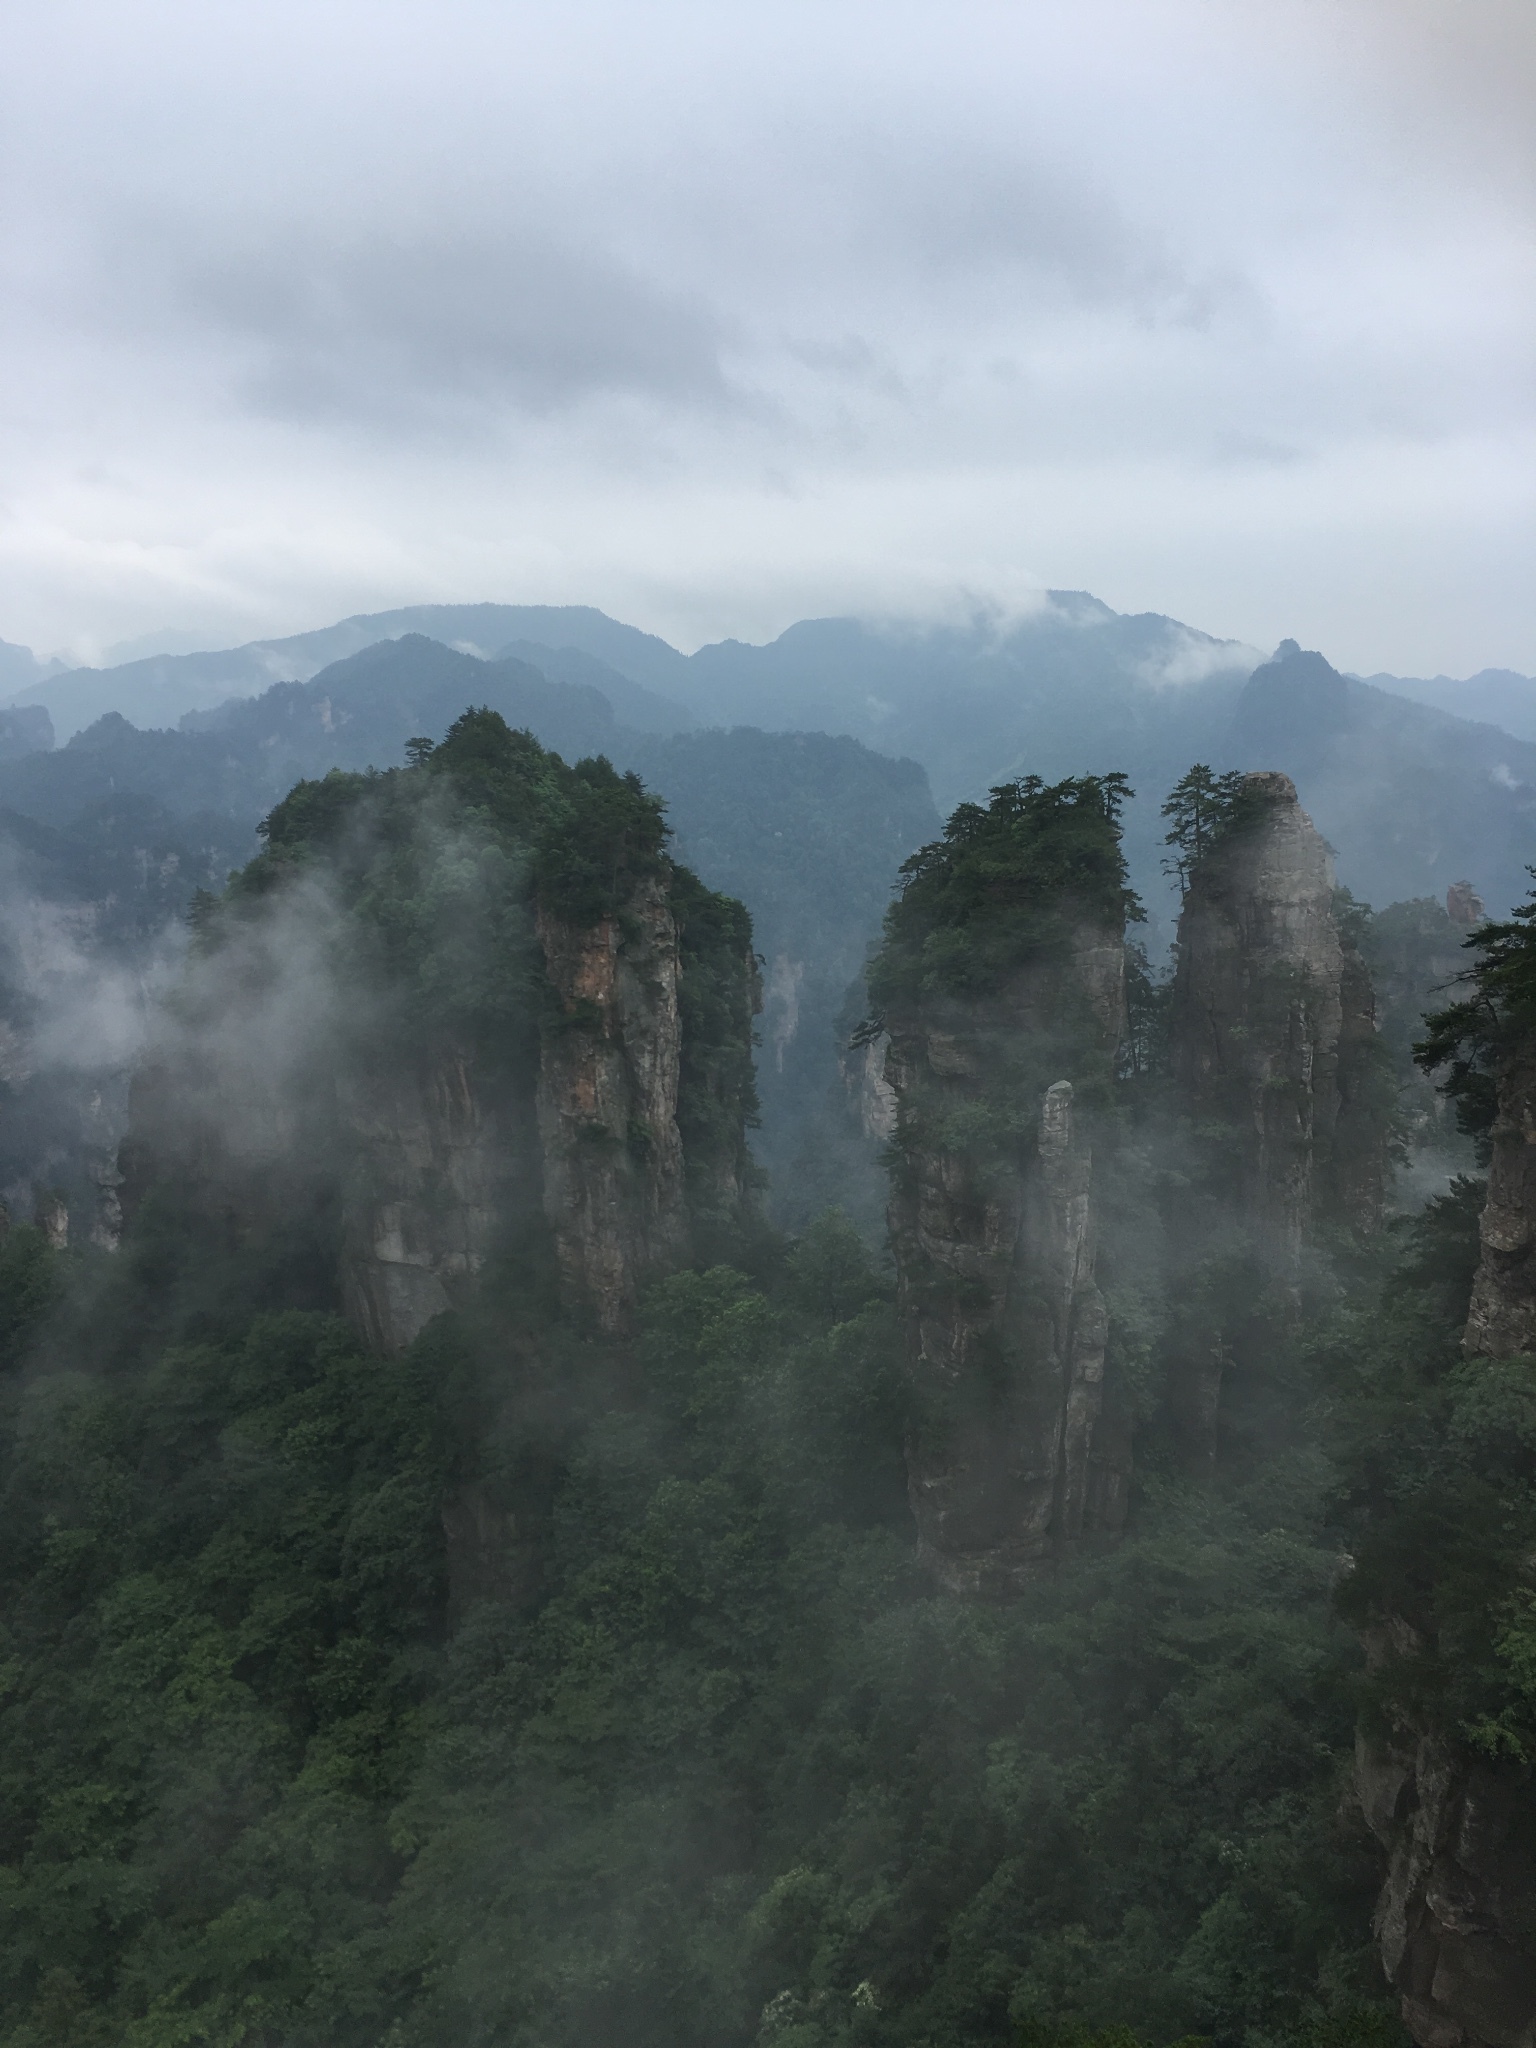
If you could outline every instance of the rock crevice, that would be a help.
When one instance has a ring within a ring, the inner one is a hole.
[[[681,1046],[678,930],[659,880],[646,878],[620,915],[583,930],[541,912],[538,929],[554,1004],[541,1035],[537,1117],[543,1160],[544,1205],[552,1229],[567,1305],[591,1314],[601,1329],[617,1335],[631,1325],[643,1277],[687,1260],[689,1235],[682,1143],[678,1123]]]
[[[1531,1904],[1536,1888],[1530,1824],[1536,1810],[1527,1772],[1514,1784],[1507,1770],[1497,1772],[1430,1735],[1394,1743],[1361,1737],[1357,1745],[1354,1783],[1367,1824],[1389,1857],[1373,1925],[1387,1979],[1401,1998],[1402,2019],[1420,2048],[1536,2048],[1536,1954],[1532,1942]]]
[[[1008,1138],[996,1100],[997,1073],[1030,1052],[1065,992],[1107,1071],[1122,1033],[1125,964],[1119,936],[1087,928],[1076,933],[1065,961],[1026,969],[999,997],[965,1008],[951,1002],[890,1019],[886,1079],[895,1103],[895,1170],[890,1215],[914,1416],[907,1444],[909,1490],[922,1555],[939,1581],[958,1593],[995,1594],[1017,1587],[1088,1532],[1123,1520],[1128,1445],[1104,1442],[1100,1430],[1108,1317],[1096,1277],[1097,1236],[1091,1142],[1073,1083],[1060,1079],[1032,1092],[1032,1127],[1023,1144]]]
[[[1492,1128],[1487,1197],[1480,1223],[1481,1250],[1471,1296],[1464,1346],[1470,1355],[1500,1358],[1536,1351],[1536,1055],[1522,1045],[1501,1059],[1497,1075],[1497,1110]]]

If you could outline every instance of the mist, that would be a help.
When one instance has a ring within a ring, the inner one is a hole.
[[[0,1469],[0,2048],[1528,2048],[1536,1971],[1536,645],[1532,639],[1532,17],[1506,0],[788,7],[271,4],[21,0],[0,88]]]
[[[944,608],[960,593],[1011,606],[1042,587],[1089,588],[1121,610],[1159,609],[1260,648],[1292,633],[1361,673],[1529,669],[1529,146],[1520,109],[1533,61],[1524,10],[1487,0],[1448,23],[1427,10],[1179,5],[903,13],[703,10],[366,9],[23,8],[7,68],[8,490],[0,594],[6,636],[77,662],[166,629],[229,645],[411,600],[592,602],[689,648],[727,636],[766,640],[799,615]]]

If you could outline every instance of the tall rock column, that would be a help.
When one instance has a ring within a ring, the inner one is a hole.
[[[509,1088],[490,1086],[469,1053],[442,1049],[435,1057],[396,1060],[370,1073],[344,1069],[336,1082],[343,1128],[350,1143],[342,1206],[342,1293],[349,1315],[373,1348],[402,1350],[434,1316],[451,1306],[482,1268],[500,1224],[518,1206],[519,1182],[537,1198],[539,1163],[531,1132]]]
[[[606,1332],[621,1335],[631,1326],[643,1277],[686,1259],[689,1233],[678,1109],[681,1050],[678,932],[661,876],[640,880],[620,914],[579,929],[541,910],[537,926],[555,1007],[543,1030],[537,1100],[545,1204],[567,1299]]]
[[[1196,1124],[1230,1129],[1235,1149],[1230,1197],[1241,1220],[1258,1229],[1278,1270],[1294,1273],[1309,1226],[1320,1209],[1330,1209],[1368,1227],[1379,1215],[1383,1133],[1372,1128],[1362,1102],[1376,1035],[1369,979],[1357,952],[1341,938],[1331,857],[1286,775],[1265,771],[1244,778],[1238,817],[1191,872],[1180,922],[1172,1017],[1173,1062],[1184,1108]],[[1350,1128],[1346,1144],[1337,1147],[1342,1113]]]
[[[929,1003],[890,1017],[886,1076],[895,1101],[894,1172],[890,1220],[898,1273],[898,1303],[915,1403],[907,1448],[909,1488],[921,1553],[939,1581],[960,1594],[996,1594],[1021,1584],[1090,1529],[1123,1516],[1124,1486],[1095,1475],[1108,1320],[1096,1279],[1092,1152],[1073,1084],[1061,1079],[1041,1087],[1029,1077],[1067,1016],[1087,1066],[1111,1070],[1124,1010],[1124,947],[1119,931],[1084,925],[1062,956],[1027,967],[985,1003]],[[1027,1137],[1013,1135],[1027,1113]]]
[[[1521,1042],[1505,1053],[1497,1065],[1497,1112],[1492,1126],[1487,1198],[1480,1224],[1481,1252],[1471,1296],[1463,1346],[1472,1355],[1500,1358],[1536,1351],[1536,1046]]]

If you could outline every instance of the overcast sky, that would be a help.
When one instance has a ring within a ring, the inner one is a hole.
[[[209,645],[308,628],[353,611],[438,599],[592,603],[689,647],[728,634],[762,640],[802,615],[1023,602],[1040,586],[1070,587],[1267,647],[1288,633],[1356,670],[1536,669],[1532,226],[1536,8],[1487,0],[1049,0],[1049,4],[516,0],[8,1],[1,66],[0,637],[88,658],[112,643],[173,628]]]

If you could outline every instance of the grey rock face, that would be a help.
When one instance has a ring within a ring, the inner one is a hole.
[[[1294,1270],[1314,1215],[1327,1205],[1367,1228],[1380,1217],[1382,1150],[1370,1141],[1364,1086],[1375,1029],[1370,980],[1357,953],[1342,941],[1334,909],[1335,882],[1329,850],[1298,802],[1294,784],[1282,774],[1262,773],[1245,778],[1253,815],[1224,838],[1192,871],[1179,929],[1172,1021],[1174,1065],[1184,1104],[1195,1122],[1225,1123],[1236,1132],[1240,1148],[1236,1195],[1244,1220],[1258,1229],[1280,1270]],[[1336,1147],[1342,1120],[1352,1124],[1349,1143]]]
[[[842,1049],[840,1056],[840,1073],[844,1090],[861,1134],[872,1141],[885,1143],[894,1135],[897,1121],[896,1096],[885,1074],[890,1041],[882,1030],[874,1038],[862,1039]]]
[[[1503,1061],[1497,1079],[1497,1115],[1493,1126],[1487,1200],[1480,1224],[1481,1254],[1472,1293],[1463,1345],[1473,1356],[1504,1357],[1536,1350],[1536,1061],[1523,1052]]]
[[[1123,1520],[1129,1444],[1100,1429],[1108,1319],[1095,1276],[1096,1237],[1091,1148],[1071,1083],[1053,1082],[1034,1096],[1034,1130],[1027,1141],[978,1146],[975,1133],[994,1112],[998,1063],[1039,1036],[1053,981],[1063,978],[1111,1065],[1123,1019],[1123,950],[1118,936],[1084,928],[1067,963],[1026,971],[1002,996],[966,1010],[948,1004],[928,1015],[891,1019],[886,1074],[896,1105],[896,1147],[904,1162],[894,1177],[890,1219],[898,1273],[898,1303],[916,1412],[907,1447],[909,1490],[923,1557],[942,1585],[965,1594],[1001,1593],[1022,1582],[1090,1530]]]
[[[686,1259],[688,1242],[682,1146],[677,1120],[681,1051],[678,935],[662,882],[653,878],[640,883],[621,917],[581,930],[540,914],[539,933],[561,1017],[543,1035],[536,1111],[544,1159],[544,1202],[555,1237],[564,1291],[570,1306],[593,1315],[600,1329],[616,1335],[630,1328],[642,1278]]]
[[[1377,1906],[1375,1929],[1387,1978],[1401,1998],[1402,2019],[1419,2048],[1536,2048],[1536,1860],[1533,1855],[1529,1774],[1494,1769],[1427,1736],[1394,1744],[1359,1740],[1354,1782],[1367,1823],[1389,1856],[1388,1874]]]
[[[537,925],[555,1008],[542,1029],[537,1087],[531,1104],[492,1082],[464,1054],[443,1054],[417,1074],[392,1073],[343,1085],[344,1118],[359,1150],[344,1208],[346,1295],[350,1312],[371,1342],[387,1350],[406,1345],[480,1270],[501,1224],[541,1205],[551,1227],[566,1305],[612,1336],[629,1332],[643,1281],[686,1260],[690,1230],[677,1114],[681,1056],[678,935],[662,879],[648,878],[616,917],[580,929],[542,912]]]
[[[119,1154],[128,1213],[157,1178],[173,1173],[234,1242],[265,1229],[299,1203],[339,1197],[342,1302],[361,1333],[378,1350],[400,1350],[435,1316],[464,1298],[503,1230],[542,1208],[551,1230],[566,1305],[610,1336],[629,1332],[643,1282],[689,1257],[690,1215],[678,1115],[682,1052],[679,937],[664,873],[641,881],[618,915],[581,929],[541,912],[538,923],[549,993],[540,1023],[537,1070],[496,1071],[487,1055],[442,1042],[408,1047],[385,1034],[360,1055],[340,1024],[316,1037],[300,1068],[259,1075],[231,1049],[215,1010],[179,1064],[147,1064],[134,1081],[129,1133]],[[749,1173],[740,1104],[726,1103],[694,1169],[698,1195],[713,1212],[735,1214]]]
[[[339,1085],[341,1121],[354,1153],[343,1203],[342,1291],[349,1315],[371,1345],[386,1352],[404,1348],[480,1271],[509,1198],[508,1180],[538,1174],[537,1152],[516,1129],[512,1106],[487,1088],[467,1055],[446,1053],[419,1071],[343,1077]]]

